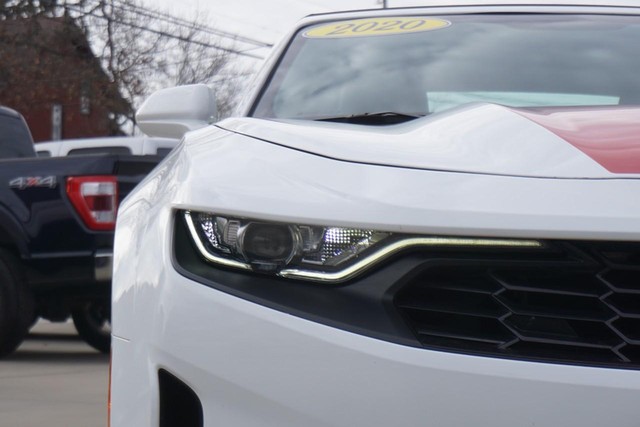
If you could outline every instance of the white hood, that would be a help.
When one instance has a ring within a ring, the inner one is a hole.
[[[602,162],[597,153],[612,149],[600,145],[596,154],[568,140],[567,136],[581,121],[566,119],[577,111],[531,113],[492,104],[474,104],[401,124],[386,126],[373,126],[300,120],[270,120],[251,118],[228,119],[218,124],[221,128],[265,141],[322,156],[350,162],[409,168],[485,174],[547,178],[640,178],[640,159],[623,173]],[[590,117],[618,117],[613,109],[591,110]],[[632,154],[640,154],[640,140],[634,140],[633,147],[625,147]],[[552,116],[557,129],[543,122]],[[632,113],[640,118],[639,110]],[[621,146],[614,144],[613,148],[619,150]],[[579,117],[584,122],[584,113]],[[536,114],[543,118],[537,121]],[[567,130],[564,134],[558,128]]]

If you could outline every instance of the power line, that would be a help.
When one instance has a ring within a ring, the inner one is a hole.
[[[147,32],[176,40],[185,42],[222,51],[227,53],[250,57],[256,59],[263,60],[266,59],[262,56],[244,51],[225,47],[197,40],[155,29],[138,25],[134,23],[116,19],[95,13],[96,12],[87,12],[77,7],[67,5],[66,7],[77,12],[110,22],[114,22],[125,26]]]
[[[277,31],[264,25],[253,22],[247,19],[243,19],[226,13],[221,12],[217,9],[213,15],[215,19],[223,19],[229,22],[238,23],[236,24],[241,24],[247,27],[251,27],[257,30],[261,30],[263,32],[272,33],[276,33]],[[273,44],[269,43],[271,46]]]
[[[157,10],[147,8],[133,4],[124,2],[121,0],[114,0],[113,4],[121,10],[135,13],[142,16],[160,20],[164,22],[184,27],[188,29],[195,30],[217,36],[232,39],[243,43],[250,44],[260,47],[269,48],[273,47],[273,44],[244,36],[237,35],[202,24],[197,24],[176,16]],[[99,0],[96,0],[99,4]]]

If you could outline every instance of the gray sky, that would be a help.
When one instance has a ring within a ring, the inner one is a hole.
[[[255,39],[271,43],[275,43],[301,18],[309,14],[343,10],[379,8],[382,3],[378,0],[210,0],[182,0],[178,3],[174,0],[144,0],[145,5],[185,18],[192,18],[196,14],[208,16],[209,26]],[[258,51],[262,54],[266,54],[266,50]]]

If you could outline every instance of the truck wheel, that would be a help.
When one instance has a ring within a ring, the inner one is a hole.
[[[79,307],[72,310],[72,316],[74,324],[81,338],[92,347],[103,353],[109,353],[111,344],[111,331],[109,303],[105,301],[92,301],[86,303]]]
[[[8,251],[0,248],[0,358],[11,354],[21,343],[32,325],[32,321],[35,316],[35,309],[34,300],[26,282],[20,261]]]

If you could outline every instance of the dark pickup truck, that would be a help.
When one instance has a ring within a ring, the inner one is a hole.
[[[104,352],[109,352],[110,289],[113,239],[116,211],[119,203],[148,172],[156,166],[161,158],[153,156],[98,155],[54,158],[36,158],[32,139],[23,117],[11,109],[0,107],[0,357],[8,355],[16,349],[30,328],[39,317],[54,321],[66,321],[71,315],[81,337],[94,347]]]

